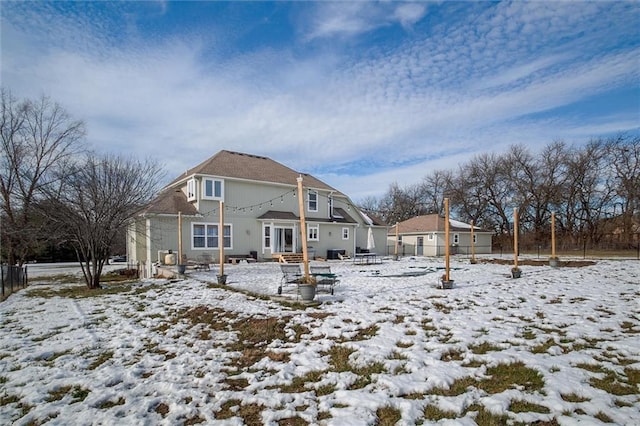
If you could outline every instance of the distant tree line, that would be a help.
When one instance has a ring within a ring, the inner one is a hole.
[[[39,255],[67,257],[70,250],[82,267],[86,283],[91,288],[98,288],[103,267],[116,244],[122,245],[122,238],[130,218],[142,209],[156,195],[161,177],[161,169],[155,162],[148,160],[142,161],[115,155],[101,155],[88,151],[85,145],[86,129],[84,122],[72,118],[63,107],[44,96],[36,100],[17,100],[8,89],[1,88],[0,144],[0,261],[21,265]]]
[[[520,241],[529,248],[549,245],[551,214],[555,213],[556,235],[560,248],[572,248],[588,244],[593,248],[615,240],[616,248],[632,248],[638,243],[640,214],[640,137],[619,136],[614,138],[593,140],[582,146],[570,146],[563,142],[552,142],[535,154],[523,145],[512,145],[504,154],[489,153],[478,155],[455,170],[436,170],[429,173],[418,183],[402,188],[395,182],[380,199],[372,197],[365,199],[360,206],[366,211],[375,212],[390,225],[418,215],[434,213],[443,214],[443,199],[449,197],[452,216],[495,232],[494,244],[507,247],[511,244],[513,233],[513,208],[519,209]]]

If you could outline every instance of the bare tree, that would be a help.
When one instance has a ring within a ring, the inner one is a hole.
[[[44,96],[36,101],[17,101],[8,90],[2,89],[1,94],[2,115],[0,119],[0,134],[2,149],[0,160],[0,195],[2,203],[2,216],[1,239],[10,264],[24,262],[28,254],[39,241],[51,234],[43,231],[44,221],[35,219],[33,213],[35,203],[41,198],[44,191],[60,184],[60,178],[71,168],[67,166],[81,149],[80,143],[85,134],[84,122],[73,120],[61,106]]]
[[[65,177],[65,184],[57,193],[50,193],[46,210],[48,216],[52,223],[56,224],[75,249],[88,287],[92,289],[99,288],[99,282],[103,267],[108,258],[113,242],[126,227],[130,219],[150,202],[156,195],[162,174],[159,166],[151,160],[142,162],[115,156],[100,156],[89,154],[83,163],[74,169],[72,174]]]
[[[632,245],[633,223],[633,218],[640,216],[640,137],[629,139],[621,136],[606,142],[607,155],[608,155],[615,181],[615,192],[616,196],[611,207],[610,213],[617,222],[621,222],[623,229],[623,234],[625,239],[624,243],[628,246]]]
[[[613,176],[608,171],[609,165],[604,142],[600,140],[593,140],[582,149],[576,149],[569,158],[568,165],[568,177],[567,184],[564,189],[565,207],[564,217],[574,243],[581,241],[586,249],[587,240],[597,244],[603,235],[602,220],[605,216],[606,211],[614,199],[614,189]]]
[[[443,170],[436,170],[424,177],[422,181],[419,185],[419,189],[423,207],[426,213],[444,214],[444,205],[443,200],[450,195],[452,186],[453,174],[451,171]]]

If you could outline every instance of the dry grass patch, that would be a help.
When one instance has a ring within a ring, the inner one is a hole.
[[[248,380],[244,378],[226,378],[223,382],[227,387],[229,390],[236,391],[240,391],[245,389],[249,384]]]
[[[78,285],[67,285],[59,287],[48,287],[33,289],[31,289],[25,294],[29,297],[51,298],[54,297],[65,297],[75,299],[101,296],[105,295],[125,293],[130,292],[132,288],[132,284],[131,282],[115,285],[111,285],[104,288],[90,289],[84,284],[79,284],[79,278],[73,277],[74,281],[70,282],[74,284],[78,282]]]
[[[604,377],[600,378],[596,377],[592,377],[589,382],[592,386],[605,391],[611,394],[619,396],[624,395],[632,395],[637,393],[637,386],[625,383],[624,379],[619,376],[613,371],[609,370],[605,370]]]
[[[238,414],[244,421],[245,425],[250,426],[262,426],[263,424],[261,413],[265,407],[260,404],[253,403],[251,404],[241,405],[238,410]]]
[[[444,361],[448,362],[453,361],[462,361],[464,358],[464,353],[461,349],[453,348],[449,348],[446,353],[445,351],[441,356],[441,360]]]
[[[532,340],[536,338],[537,334],[530,329],[527,329],[522,332],[521,337],[527,340]]]
[[[629,368],[629,367],[624,369],[624,372],[627,378],[627,380],[630,385],[634,385],[636,386],[640,384],[640,371],[639,369]]]
[[[554,339],[549,337],[546,341],[535,346],[531,349],[531,352],[536,354],[545,353],[552,347],[557,345]]]
[[[104,401],[97,406],[97,408],[102,409],[108,409],[116,406],[123,405],[127,402],[126,401],[125,398],[121,396],[117,399],[115,401],[111,400]]]
[[[526,392],[540,391],[544,385],[544,380],[540,372],[532,368],[527,367],[523,362],[519,362],[499,364],[488,368],[486,374],[491,377],[480,382],[478,387],[489,393],[499,393],[504,391],[513,387],[522,387]]]
[[[541,405],[522,400],[515,400],[510,403],[509,407],[509,411],[516,413],[531,412],[541,413],[546,414],[550,413],[550,409],[548,407]]]
[[[475,354],[485,354],[491,351],[500,351],[503,349],[498,346],[489,342],[482,342],[481,344],[469,346],[469,349]]]
[[[376,409],[376,415],[377,419],[376,420],[375,425],[382,426],[392,426],[396,424],[401,418],[401,414],[400,410],[390,406],[387,406]]]
[[[305,392],[311,383],[312,384],[318,382],[322,377],[326,371],[311,371],[303,376],[294,377],[291,383],[287,385],[281,386],[280,388],[283,393],[296,393]]]
[[[451,411],[441,409],[437,406],[432,404],[427,404],[424,409],[423,415],[426,420],[433,421],[438,421],[444,419],[454,419],[458,417],[458,413]]]
[[[349,361],[349,356],[355,352],[355,350],[344,346],[334,345],[329,351],[322,354],[323,355],[330,355],[330,363],[333,367],[332,371],[337,372],[345,372],[349,371],[359,376],[356,380],[349,388],[350,390],[359,389],[366,386],[371,383],[373,373],[374,374],[380,374],[384,372],[385,368],[383,362],[369,362],[366,366],[358,367],[351,365]]]
[[[421,321],[421,325],[424,331],[436,331],[437,329],[438,328],[433,325],[433,319],[431,318],[423,318]]]
[[[168,405],[164,403],[159,403],[154,409],[155,412],[159,414],[164,418],[170,411],[170,409]]]
[[[474,419],[478,426],[501,426],[509,424],[509,417],[506,415],[502,415],[494,414],[487,410],[481,405],[476,404],[471,406],[467,410],[467,412],[475,412],[477,413]]]
[[[372,382],[372,375],[377,374],[381,374],[386,371],[383,363],[379,362],[371,362],[366,365],[367,366],[355,368],[351,371],[359,376],[356,380],[352,385],[347,388],[350,390],[359,389],[363,388],[368,385]]]
[[[578,395],[574,393],[570,393],[572,394],[560,394],[561,398],[565,401],[569,402],[576,403],[586,402],[590,400],[589,398]]]
[[[220,410],[213,412],[215,419],[227,419],[231,418],[235,416],[238,410],[236,409],[241,405],[241,401],[237,399],[232,399],[224,402],[221,406]]]
[[[111,359],[114,355],[112,351],[102,352],[92,363],[87,366],[88,371],[89,370],[93,370],[97,368],[104,363]]]
[[[613,423],[613,419],[606,414],[600,411],[594,415],[595,418],[603,422],[604,423]]]
[[[445,314],[449,314],[450,313],[452,309],[446,304],[438,301],[433,301],[432,304],[433,308]]]
[[[50,394],[46,399],[47,402],[50,402],[62,400],[66,395],[70,394],[72,398],[70,404],[83,401],[87,397],[90,392],[90,390],[81,387],[77,385],[75,386],[67,385],[48,392]]]
[[[464,393],[466,393],[469,387],[475,386],[478,384],[478,380],[474,378],[470,377],[465,377],[457,379],[447,388],[435,388],[431,390],[428,394],[444,396],[458,396]]]
[[[361,329],[358,330],[358,333],[350,340],[367,340],[375,336],[379,330],[379,327],[376,325],[371,325],[371,326]]]
[[[287,352],[276,352],[268,350],[269,351],[265,351],[264,355],[265,355],[271,360],[277,362],[282,362],[284,363],[289,362],[290,358],[290,354]]]
[[[349,362],[349,358],[351,354],[355,352],[355,350],[345,346],[333,345],[329,351],[322,354],[323,355],[330,355],[330,364],[334,367],[332,371],[338,372],[342,372],[351,371],[351,366]]]
[[[278,420],[277,423],[280,426],[304,426],[309,425],[309,422],[308,422],[300,417],[296,416],[297,417],[292,417]]]
[[[636,334],[640,333],[640,329],[634,329],[635,325],[634,323],[627,321],[625,321],[620,324],[620,326],[623,330],[623,333],[628,334]]]

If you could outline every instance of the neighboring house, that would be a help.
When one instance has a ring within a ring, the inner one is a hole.
[[[435,214],[414,217],[397,224],[397,230],[400,254],[420,256],[437,256],[444,255],[446,250],[445,235],[445,218]],[[472,225],[449,219],[449,241],[451,254],[471,254],[471,226]],[[492,232],[474,226],[473,239],[476,254],[484,254],[491,253],[492,245]],[[388,243],[392,248],[393,253],[396,239],[396,226],[390,226],[388,236]]]
[[[305,234],[310,256],[326,257],[343,250],[345,254],[352,254],[360,247],[366,247],[370,228],[379,247],[385,247],[387,230],[386,225],[373,220],[358,210],[346,195],[310,175],[297,172],[266,157],[223,150],[172,181],[147,208],[133,220],[128,229],[127,252],[130,261],[142,262],[149,272],[153,263],[163,261],[169,250],[178,252],[178,223],[182,224],[181,231],[183,258],[197,260],[205,255],[219,263],[219,244],[223,241],[225,258],[251,255],[258,260],[271,260],[283,253],[301,253],[302,247],[297,182],[297,177],[302,177],[303,199],[306,227]],[[220,205],[224,207],[224,230],[220,230]]]

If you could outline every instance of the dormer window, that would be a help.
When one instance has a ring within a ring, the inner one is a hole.
[[[202,183],[202,198],[209,200],[224,200],[224,181],[219,179],[207,178],[203,178]]]
[[[308,211],[313,212],[317,212],[318,210],[318,195],[317,191],[312,190],[308,190]]]
[[[187,200],[190,201],[194,201],[197,199],[196,186],[196,180],[192,178],[192,179],[188,180],[187,183]]]

